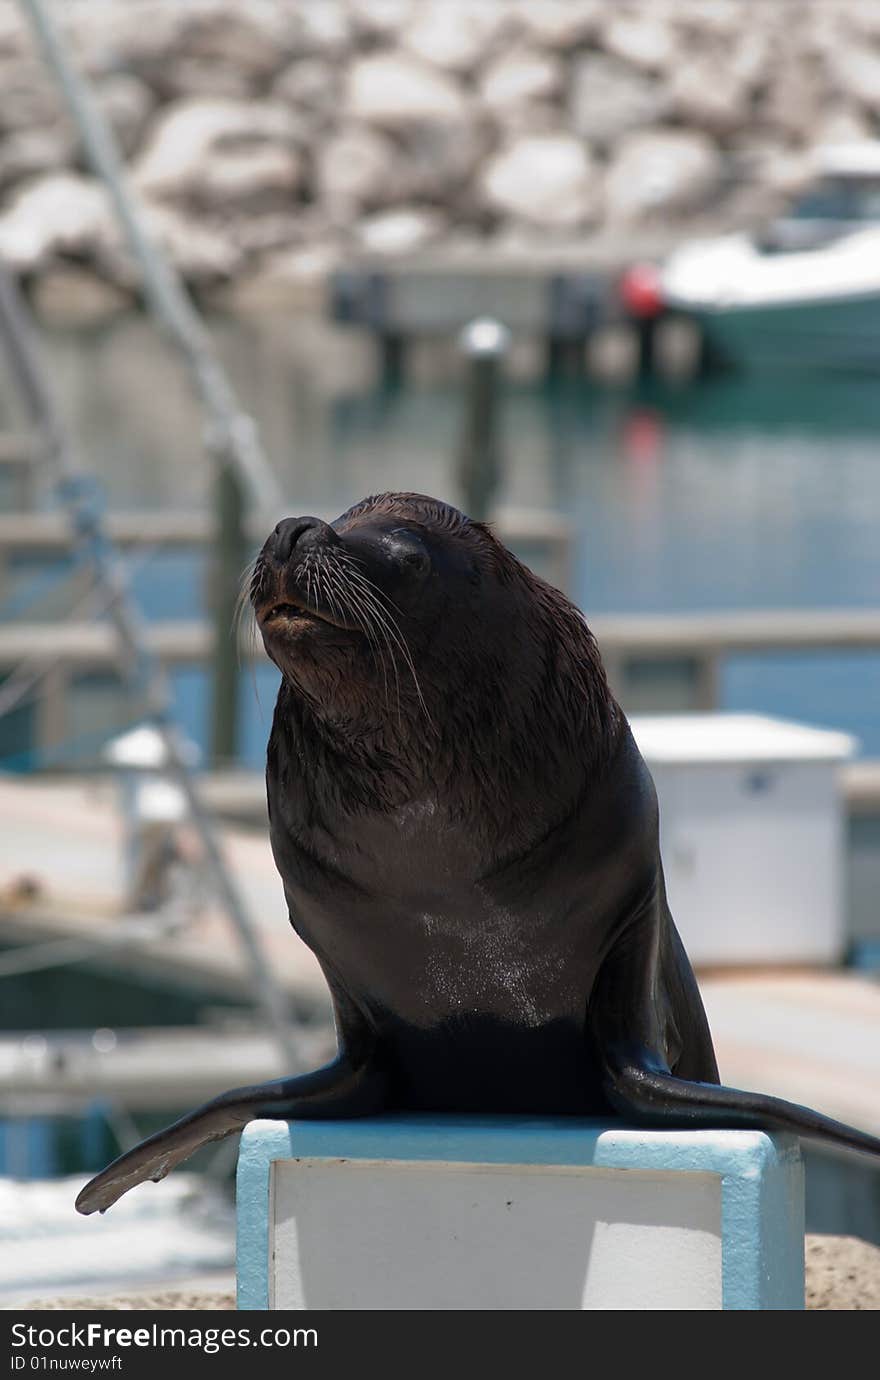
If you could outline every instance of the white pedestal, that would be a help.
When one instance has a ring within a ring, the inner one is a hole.
[[[238,1173],[238,1277],[239,1309],[440,1310],[626,1310],[803,1309],[803,1177],[796,1140],[744,1131],[662,1132],[626,1129],[580,1120],[397,1115],[353,1121],[252,1123],[243,1134]]]

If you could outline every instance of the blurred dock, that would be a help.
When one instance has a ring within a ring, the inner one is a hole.
[[[208,895],[202,908],[177,929],[162,930],[161,938],[134,934],[120,946],[117,932],[123,917],[125,883],[123,873],[124,844],[115,783],[0,778],[0,813],[4,820],[4,849],[0,872],[0,941],[7,945],[35,945],[87,939],[94,947],[88,961],[105,971],[136,973],[173,985],[251,1001],[252,977],[221,904]],[[271,855],[267,837],[227,827],[221,831],[222,848],[237,878],[277,981],[305,1007],[321,1013],[327,1010],[324,981],[314,956],[289,928],[281,883]]]
[[[835,1118],[880,1135],[880,1099],[877,1076],[878,1054],[880,1047],[880,982],[847,971],[801,971],[700,973],[700,983],[723,1080],[737,1087],[758,1088],[797,1103],[812,1106]]]
[[[0,1036],[0,1115],[47,1116],[80,1112],[86,1116],[97,1106],[121,1106],[141,1113],[167,1115],[168,1108],[185,1108],[200,1104],[221,1091],[291,1074],[273,1037],[242,1022],[228,1021],[206,1027],[136,1028],[121,1030],[75,1031],[39,1036],[18,1035]],[[336,1043],[330,1024],[300,1036],[302,1072],[319,1067],[333,1058]]]
[[[666,232],[593,237],[587,245],[549,248],[545,253],[537,243],[529,253],[499,252],[476,245],[403,256],[390,263],[387,257],[356,257],[330,279],[327,308],[331,321],[367,332],[376,343],[384,383],[396,386],[405,378],[408,358],[419,345],[454,338],[473,318],[484,317],[500,320],[517,341],[539,346],[537,372],[552,380],[562,376],[624,379],[636,375],[694,376],[704,365],[700,332],[691,321],[658,308],[644,315],[633,313],[624,284],[632,265],[662,260],[676,244],[676,234],[667,227]],[[616,348],[609,354],[602,342],[616,336]],[[703,228],[712,229],[711,216]]]

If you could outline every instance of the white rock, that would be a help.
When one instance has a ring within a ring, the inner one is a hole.
[[[453,79],[404,53],[392,51],[361,57],[355,60],[349,69],[345,105],[349,117],[393,128],[405,127],[413,121],[451,122],[463,119],[468,108],[463,90]]]
[[[444,2],[417,7],[413,21],[402,31],[401,40],[404,46],[417,57],[435,66],[455,72],[468,72],[486,58],[506,24],[509,8],[492,0],[444,0]]]
[[[847,105],[834,105],[824,110],[819,119],[810,131],[811,143],[816,147],[854,143],[872,139],[874,135],[873,128],[863,113]]]
[[[667,90],[658,80],[633,69],[617,59],[601,53],[589,53],[575,60],[571,76],[569,118],[573,131],[580,136],[604,144],[611,143],[630,130],[644,127],[659,122],[668,111],[670,102]]]
[[[326,313],[328,278],[345,261],[341,247],[325,239],[322,243],[308,247],[275,251],[262,256],[243,276],[224,288],[211,292],[212,299],[226,311],[259,315],[262,319],[282,311],[285,317],[291,311],[304,312],[303,336],[307,337],[313,322],[323,323]],[[308,341],[298,338],[296,347],[304,352],[306,367],[315,367],[315,356],[309,356]]]
[[[853,0],[849,5],[840,5],[840,18],[841,27],[862,38],[872,41],[880,40],[880,8],[876,4],[866,3],[862,0]]]
[[[357,31],[371,38],[391,39],[397,36],[414,15],[421,12],[422,6],[416,4],[416,0],[349,0],[349,11],[353,24]]]
[[[341,251],[338,245],[325,239],[322,243],[312,244],[307,247],[282,251],[269,256],[263,261],[266,268],[270,267],[280,275],[299,283],[323,283],[329,275],[338,267]]]
[[[7,54],[20,54],[29,48],[30,38],[24,16],[16,6],[0,8],[0,52]]]
[[[718,150],[705,135],[694,131],[650,130],[632,133],[624,137],[614,154],[606,177],[605,192],[607,220],[612,223],[630,223],[657,214],[680,212],[699,204],[711,193],[721,176],[721,158]]]
[[[297,52],[310,55],[340,56],[352,40],[352,25],[350,11],[338,0],[298,0],[290,13],[295,32],[294,46]]]
[[[30,57],[23,60],[6,57],[0,65],[0,89],[2,96],[0,103],[0,127],[4,130],[31,130],[36,127],[57,124],[63,113],[63,105],[58,92],[52,88],[44,68]]]
[[[725,205],[732,205],[761,207],[762,200],[768,205],[770,214],[777,215],[781,213],[790,197],[800,191],[816,174],[815,162],[809,150],[793,150],[788,146],[763,134],[756,139],[752,133],[746,133],[730,147],[729,155],[739,175],[737,189]],[[766,201],[766,193],[770,194],[770,203]]]
[[[95,86],[94,93],[102,112],[109,123],[123,152],[129,155],[137,148],[149,117],[155,104],[153,93],[145,83],[132,74],[119,72],[104,79]]]
[[[669,67],[679,58],[679,51],[671,27],[661,18],[655,18],[648,12],[629,14],[620,12],[615,7],[605,12],[608,17],[602,28],[602,43],[607,51],[636,67],[648,71],[660,71]]]
[[[750,13],[750,0],[709,0],[674,0],[670,16],[678,26],[701,37],[725,40],[732,39],[748,26],[753,17]]]
[[[828,54],[828,63],[838,91],[843,95],[856,100],[875,113],[880,113],[880,53],[854,47],[838,48]]]
[[[396,169],[399,154],[392,142],[378,131],[352,125],[325,142],[317,149],[315,180],[320,202],[334,219],[348,215],[366,205],[374,205],[395,197]]]
[[[193,282],[223,280],[233,276],[242,264],[241,250],[226,235],[190,218],[171,206],[145,203],[143,207],[147,231],[157,242],[185,278]],[[97,252],[100,260],[116,280],[127,285],[137,284],[140,274],[129,255],[116,222],[107,218],[99,229]]]
[[[133,305],[132,296],[118,286],[98,277],[94,272],[77,265],[61,264],[56,267],[47,267],[36,279],[33,285],[33,305],[40,320],[67,327],[93,326],[102,323],[124,311],[130,311]]]
[[[758,108],[758,116],[761,123],[784,133],[787,139],[800,143],[809,139],[811,130],[820,116],[825,100],[825,89],[813,66],[794,60],[785,60],[776,64],[772,79]]]
[[[7,135],[0,143],[0,182],[4,185],[15,184],[51,171],[64,169],[73,157],[73,138],[66,126],[59,125],[53,127],[16,130]]]
[[[480,163],[485,159],[494,143],[493,133],[485,123],[477,120],[469,120],[456,123],[414,123],[399,132],[400,151],[395,171],[400,184],[400,198],[435,200],[439,197],[459,210],[473,210],[475,180]]]
[[[517,139],[496,155],[482,171],[482,185],[485,198],[491,207],[539,226],[565,228],[583,224],[594,218],[597,208],[597,189],[594,169],[586,145],[568,134],[560,132]]]
[[[147,71],[146,76],[150,86],[164,103],[185,99],[216,100],[246,100],[252,97],[252,83],[245,71],[229,63],[224,63],[178,54],[171,50],[162,61]]]
[[[207,12],[185,15],[174,49],[180,54],[206,62],[232,66],[253,82],[265,83],[280,66],[284,58],[284,50],[281,44],[282,31],[271,11],[261,7],[223,4],[208,7]]]
[[[824,64],[837,48],[850,46],[853,36],[850,28],[845,22],[839,4],[813,4],[808,7],[801,5],[794,14],[789,4],[773,7],[781,12],[781,24],[777,23],[775,36],[780,39],[776,49],[781,56],[789,51],[792,35],[796,36],[797,51]]]
[[[168,59],[168,55],[177,51],[187,14],[185,5],[169,5],[162,0],[136,4],[100,3],[96,0],[65,7],[65,34],[80,65],[94,75],[106,75],[111,71],[131,71],[146,79],[147,72]]]
[[[742,83],[744,88],[749,89],[759,86],[766,80],[771,59],[772,45],[766,30],[747,26],[734,42],[726,62],[731,75]]]
[[[503,117],[509,111],[531,104],[549,100],[557,94],[563,84],[564,72],[560,60],[549,54],[523,49],[506,52],[484,70],[480,84],[480,93],[484,103],[494,115]]]
[[[707,54],[679,64],[673,71],[670,84],[670,95],[672,106],[683,122],[713,133],[723,134],[741,127],[748,119],[748,93],[744,82],[733,73],[728,63],[719,57]]]
[[[559,103],[552,101],[543,101],[509,108],[504,114],[503,121],[506,141],[511,143],[514,139],[536,135],[540,136],[559,134],[561,125]]]
[[[580,227],[556,227],[540,226],[514,217],[499,224],[484,242],[484,249],[488,244],[495,262],[506,261],[513,272],[522,272],[524,266],[539,267],[550,275],[565,266],[571,266],[574,272],[583,264],[585,243],[593,243],[597,231]]]
[[[543,46],[567,50],[593,37],[597,31],[605,6],[602,0],[519,0],[515,13],[527,36]]]
[[[425,208],[403,207],[384,212],[362,221],[356,228],[356,238],[361,249],[366,252],[386,256],[404,255],[419,250],[440,237],[447,224],[445,219],[439,212]]]
[[[306,207],[296,204],[290,209],[255,213],[250,207],[234,213],[218,212],[213,216],[199,215],[198,224],[220,236],[239,251],[242,256],[249,258],[304,245],[312,241],[321,242],[331,229],[328,220],[321,209],[312,204]]]
[[[339,108],[339,79],[337,65],[319,57],[296,60],[283,69],[274,82],[272,89],[272,99],[287,102],[297,108],[325,115]]]
[[[209,159],[200,177],[193,185],[193,191],[202,194],[206,199],[224,205],[228,203],[274,200],[287,201],[300,182],[301,164],[298,156],[291,150],[269,144],[249,146],[246,138],[237,150],[222,151]]]
[[[222,101],[182,101],[164,110],[152,130],[147,143],[133,170],[134,182],[143,193],[155,198],[196,198],[211,202],[290,194],[299,184],[302,162],[291,144],[299,129],[290,110],[281,104]]]
[[[36,269],[58,252],[83,253],[90,251],[107,221],[108,205],[103,187],[95,180],[68,173],[59,173],[42,177],[20,189],[11,203],[0,215],[0,255],[13,269],[22,272]]]

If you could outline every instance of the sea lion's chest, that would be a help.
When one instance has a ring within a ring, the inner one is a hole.
[[[385,1017],[419,1027],[484,1015],[525,1028],[582,1011],[599,951],[588,913],[572,914],[570,869],[575,863],[570,847],[543,848],[543,855],[527,858],[525,868],[509,867],[487,875],[477,823],[446,816],[436,801],[426,799],[382,815],[360,815],[333,837],[313,833],[305,844],[288,836],[273,840],[294,927],[348,991],[378,1021]]]

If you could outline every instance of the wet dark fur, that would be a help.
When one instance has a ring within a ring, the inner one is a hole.
[[[163,1174],[201,1144],[237,1130],[255,1115],[287,1118],[353,1116],[385,1109],[596,1115],[655,1125],[764,1127],[789,1130],[878,1155],[878,1140],[777,1099],[721,1087],[698,989],[665,901],[654,786],[606,680],[594,639],[574,605],[517,561],[486,528],[436,500],[413,494],[386,494],[363,501],[330,526],[311,519],[289,520],[271,535],[253,572],[250,592],[268,651],[282,673],[266,768],[272,843],[294,925],[322,964],[333,998],[339,1036],[338,1058],[323,1071],[226,1093],[122,1157],[82,1191],[80,1211],[102,1210],[136,1182]]]

